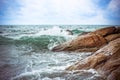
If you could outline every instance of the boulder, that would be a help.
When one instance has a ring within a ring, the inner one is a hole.
[[[94,52],[99,49],[99,48],[103,46],[109,42],[115,39],[120,37],[120,27],[116,27],[112,26],[114,27],[108,27],[96,30],[97,31],[90,32],[86,34],[82,35],[81,35],[70,41],[68,41],[59,45],[54,47],[52,50],[53,51],[72,51],[87,52]]]
[[[59,45],[53,48],[52,51],[72,51],[79,50],[79,52],[81,48],[81,51],[88,51],[88,53],[90,48],[90,52],[91,51],[95,49],[99,49],[99,47],[100,47],[105,44],[106,44],[106,40],[101,36],[97,34],[89,33],[91,34],[82,35],[84,36],[79,36],[76,38],[72,40]]]
[[[119,38],[117,39],[116,39],[112,41],[107,45],[103,47],[94,53],[93,55],[86,58],[82,60],[81,60],[73,65],[67,68],[66,70],[79,70],[86,69],[90,69],[92,68],[97,70],[100,75],[101,73],[101,76],[108,80],[120,80],[120,75],[119,77],[120,73],[120,38]]]
[[[108,35],[113,34],[120,33],[120,27],[110,26],[111,27],[102,28],[92,32],[90,33],[98,34],[104,37]]]

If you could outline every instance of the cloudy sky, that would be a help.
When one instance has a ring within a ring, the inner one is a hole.
[[[120,0],[0,0],[0,24],[106,24],[110,25],[119,24],[120,26]]]

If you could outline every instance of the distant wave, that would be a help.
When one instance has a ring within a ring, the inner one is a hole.
[[[81,33],[85,32],[86,30],[88,31],[90,31],[96,28],[89,28],[85,27],[87,28],[81,27],[82,28],[77,28],[74,26],[70,27],[69,30],[73,33],[73,35],[69,35],[67,31],[68,29],[66,28],[64,28],[60,26],[44,27],[27,26],[20,26],[22,27],[16,26],[6,26],[4,27],[0,27],[1,31],[3,31],[0,35],[0,40],[1,44],[14,44],[18,46],[25,45],[32,47],[32,48],[41,50],[44,49],[50,49],[54,47],[54,46],[66,41],[67,40],[68,40],[75,37]]]

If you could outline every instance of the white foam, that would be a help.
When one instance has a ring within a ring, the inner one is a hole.
[[[33,71],[31,72],[26,72],[19,75],[12,78],[10,79],[13,80],[20,79],[21,78],[27,76],[25,77],[35,75],[36,77],[40,77],[39,71]]]
[[[45,70],[34,70],[30,72],[26,72],[16,76],[12,78],[11,79],[11,80],[22,79],[22,78],[32,76],[34,78],[39,77],[40,79],[41,80],[41,75],[42,72],[47,73],[51,73],[56,71],[57,70],[51,71],[51,69],[47,69]],[[60,79],[60,77],[57,77],[53,79],[51,79],[47,77],[43,78],[42,80],[63,80],[65,79]],[[29,80],[34,80],[32,79],[31,79]]]
[[[43,29],[36,34],[36,36],[42,35],[46,35],[59,36],[64,36],[69,37],[67,36],[72,37],[72,35],[69,35],[67,31],[63,29],[58,26],[53,26],[53,27],[45,30]]]
[[[51,78],[53,79],[46,77],[41,80],[66,80],[59,77],[53,78]]]
[[[93,74],[97,74],[98,72],[94,69],[91,69],[87,70],[83,70],[86,72],[91,72]]]

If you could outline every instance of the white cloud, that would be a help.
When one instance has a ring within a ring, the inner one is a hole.
[[[93,0],[20,0],[19,2],[21,6],[19,11],[13,13],[13,17],[16,17],[16,20],[13,20],[17,23],[20,23],[18,22],[25,24],[25,23],[28,24],[48,24],[46,23],[51,24],[101,24],[108,23],[109,25],[109,20],[105,19],[104,16],[104,11],[101,11],[97,6],[96,8],[96,4],[91,1]],[[110,5],[109,8],[113,8],[114,7]],[[111,4],[113,3],[112,1]],[[12,12],[12,9],[11,10]]]
[[[64,16],[68,15],[72,15],[70,16],[75,15],[73,16],[80,14],[87,13],[92,14],[90,13],[94,13],[94,9],[93,5],[90,0],[52,0],[52,4],[53,10],[54,8],[56,12],[60,15],[66,15]]]

